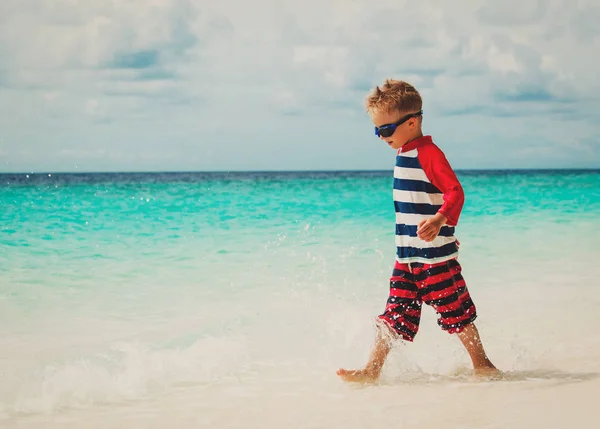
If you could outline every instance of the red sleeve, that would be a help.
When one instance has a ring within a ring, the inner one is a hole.
[[[443,152],[434,144],[427,144],[418,149],[418,159],[425,173],[432,184],[443,193],[443,197],[444,203],[438,212],[444,215],[447,219],[446,224],[450,226],[456,226],[458,222],[464,203],[464,191],[457,177]]]

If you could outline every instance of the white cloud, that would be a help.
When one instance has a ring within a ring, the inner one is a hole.
[[[387,77],[403,78],[417,85],[425,98],[426,126],[443,140],[448,151],[472,163],[504,166],[515,162],[510,151],[522,148],[521,134],[552,148],[569,140],[580,149],[580,166],[599,164],[597,145],[600,62],[595,61],[600,44],[596,28],[600,10],[591,0],[574,3],[563,0],[542,1],[434,2],[343,0],[308,0],[303,3],[277,0],[260,0],[254,3],[237,0],[98,0],[91,2],[68,0],[4,0],[0,6],[0,136],[8,169],[70,168],[80,153],[80,168],[136,169],[136,152],[147,151],[144,168],[161,167],[161,158],[169,169],[288,168],[388,168],[389,152],[371,147],[371,126],[363,112],[363,99],[369,89]],[[556,156],[533,145],[532,166],[556,164]],[[289,146],[306,148],[300,153],[278,152],[283,138]],[[23,156],[18,148],[29,151],[30,159]],[[467,150],[480,157],[463,156]],[[236,161],[241,152],[245,161]]]
[[[525,1],[517,0],[508,0],[499,2],[488,2],[479,10],[478,15],[482,22],[488,24],[496,26],[520,26],[536,24],[543,19],[546,12],[547,2],[543,2],[539,0],[529,0]]]

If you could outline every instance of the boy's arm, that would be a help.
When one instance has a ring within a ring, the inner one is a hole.
[[[443,198],[444,202],[438,212],[431,221],[439,226],[432,239],[439,233],[439,228],[445,224],[449,226],[456,226],[458,222],[464,203],[464,191],[457,177],[443,152],[436,145],[428,145],[419,149],[418,157],[420,164],[431,183],[443,193]]]

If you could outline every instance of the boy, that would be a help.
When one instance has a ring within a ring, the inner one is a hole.
[[[418,330],[423,302],[433,307],[439,316],[438,325],[449,333],[456,333],[469,354],[476,374],[495,374],[500,373],[487,357],[474,324],[477,313],[461,273],[461,267],[457,260],[459,243],[453,233],[465,200],[463,189],[442,151],[434,144],[430,136],[424,136],[422,132],[422,99],[417,90],[407,82],[387,79],[380,89],[378,85],[367,98],[366,109],[375,127],[375,134],[397,152],[394,179],[393,197],[396,214],[396,261],[390,281],[389,297],[383,314],[378,316],[378,332],[377,339],[366,366],[359,370],[338,369],[337,374],[346,381],[368,382],[377,380],[391,347],[390,338],[398,338],[412,342]]]

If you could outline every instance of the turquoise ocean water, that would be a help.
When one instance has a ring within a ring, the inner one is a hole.
[[[437,329],[433,312],[425,313],[416,343],[400,347],[390,358],[380,386],[356,390],[336,380],[337,366],[358,366],[365,362],[372,341],[372,320],[384,307],[394,255],[394,218],[391,172],[287,173],[0,174],[0,427],[163,427],[168,424],[202,427],[331,427],[333,421],[349,427],[366,427],[379,419],[377,411],[400,405],[381,392],[413,386],[418,392],[442,382],[444,395],[471,386],[459,376],[470,364],[457,342]],[[458,171],[467,197],[456,234],[461,244],[459,260],[480,314],[477,322],[492,360],[519,380],[502,387],[510,398],[519,383],[531,382],[535,386],[594,383],[600,351],[600,338],[588,330],[600,321],[597,315],[600,200],[600,171]],[[404,426],[427,427],[415,412]],[[479,384],[471,394],[479,398]]]

